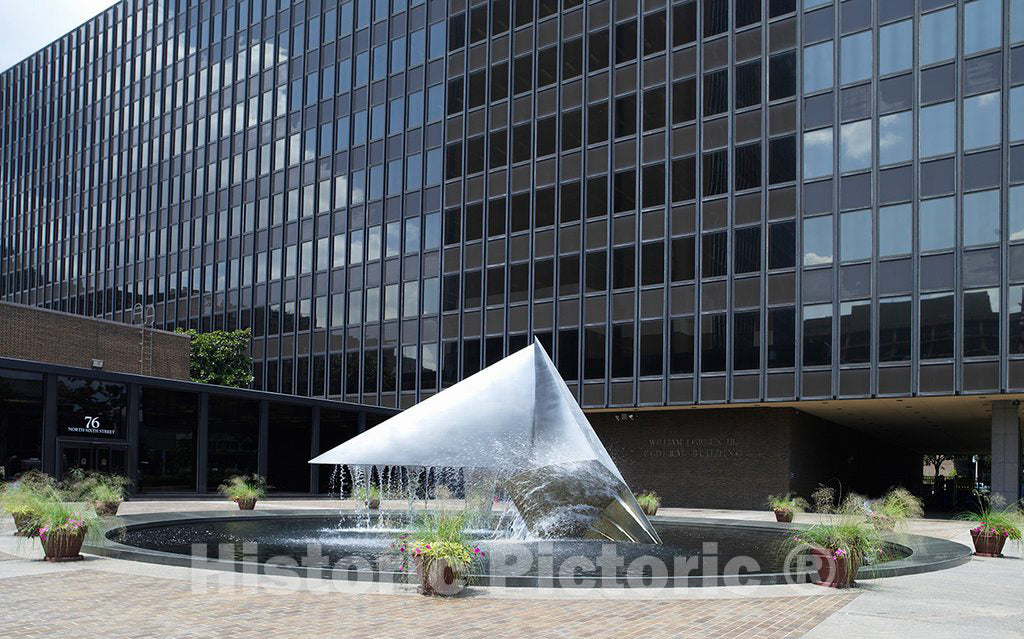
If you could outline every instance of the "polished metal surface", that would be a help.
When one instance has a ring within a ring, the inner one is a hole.
[[[531,532],[541,533],[540,521],[552,522],[556,512],[564,513],[576,506],[587,506],[576,514],[590,522],[582,526],[590,533],[600,528],[603,539],[656,543],[660,541],[608,453],[539,342],[529,346],[315,458],[309,463],[360,466],[450,467],[494,469],[503,477],[518,477],[510,494]],[[586,490],[564,490],[567,485],[585,486]],[[552,491],[541,498],[537,491]],[[522,483],[529,477],[530,491]],[[581,529],[579,520],[571,528]]]

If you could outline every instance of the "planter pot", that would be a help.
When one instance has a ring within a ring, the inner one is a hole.
[[[45,541],[41,539],[46,561],[53,562],[63,562],[84,560],[80,553],[87,532],[83,529],[76,533],[53,534],[49,535]]]
[[[650,508],[645,507],[641,506],[641,508],[647,516],[655,516],[658,510],[658,507]]]
[[[457,595],[464,589],[466,582],[465,578],[457,574],[445,559],[436,559],[429,564],[429,569],[424,569],[425,564],[421,557],[415,557],[416,568],[419,585],[417,592],[424,595],[453,596]]]
[[[34,516],[26,513],[17,513],[13,515],[16,528],[15,536],[34,537],[38,535],[38,525]]]
[[[95,502],[94,507],[97,515],[101,517],[116,516],[121,502],[119,501],[111,501],[107,502]]]
[[[794,516],[794,512],[792,510],[776,509],[775,508],[774,512],[777,522],[789,523],[793,521]]]
[[[237,498],[233,500],[238,506],[240,510],[254,510],[257,500],[256,498],[249,498],[245,499]]]
[[[852,557],[844,559],[836,559],[831,552],[820,548],[811,548],[818,574],[817,585],[836,588],[847,588],[855,585],[855,580],[859,565],[858,561]]]
[[[971,530],[972,539],[975,547],[975,555],[987,557],[1002,557],[1002,551],[1006,541],[1007,537],[1003,535],[995,533],[981,533]]]
[[[369,509],[374,510],[378,510],[380,506],[380,499],[377,499],[373,500],[369,500],[368,505]]]

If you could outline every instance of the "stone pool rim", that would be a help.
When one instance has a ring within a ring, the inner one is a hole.
[[[104,519],[98,534],[89,536],[82,548],[82,552],[117,559],[160,565],[264,575],[268,563],[205,558],[198,560],[190,555],[147,549],[118,542],[109,537],[120,530],[154,528],[184,524],[197,521],[218,522],[240,519],[257,520],[281,518],[321,519],[334,516],[365,516],[366,511],[343,509],[327,511],[320,509],[274,509],[269,510],[241,511],[237,510],[168,512],[125,515]],[[971,561],[974,552],[965,545],[945,539],[907,533],[886,533],[886,541],[911,552],[907,557],[880,564],[861,567],[857,581],[931,572],[955,567]],[[792,573],[753,573],[741,575],[744,583],[736,584],[736,575],[688,575],[667,577],[666,588],[773,585],[813,582],[814,572]],[[631,586],[627,577],[587,577],[595,584],[586,585],[551,577],[486,575],[474,579],[474,585],[488,587],[523,588],[574,588],[612,587],[642,590],[657,590],[661,587]],[[699,517],[654,516],[651,523],[688,526],[718,527],[775,533],[805,529],[809,524]],[[368,582],[398,582],[406,576],[402,573],[374,570],[370,572],[317,567],[288,566],[288,570],[299,577]],[[383,513],[406,514],[406,510],[385,510]]]

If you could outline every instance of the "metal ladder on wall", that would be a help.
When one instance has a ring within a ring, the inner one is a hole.
[[[140,334],[140,346],[139,369],[140,374],[146,376],[152,376],[153,358],[153,329],[155,322],[155,308],[152,304],[144,306],[139,302],[133,307],[132,320],[133,325],[139,326]]]

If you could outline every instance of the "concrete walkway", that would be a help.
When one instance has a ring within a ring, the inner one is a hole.
[[[1024,566],[1019,547],[1009,548],[1007,559],[973,559],[969,564],[945,571],[863,582],[848,593],[809,585],[682,589],[651,591],[597,589],[553,590],[473,588],[470,596],[449,601],[416,596],[408,585],[359,591],[333,588],[328,592],[305,587],[308,580],[254,577],[253,581],[220,585],[220,573],[92,557],[81,563],[54,565],[41,562],[38,541],[12,537],[13,521],[0,518],[0,637],[62,636],[67,637],[270,637],[274,636],[343,637],[476,637],[497,636],[552,637],[896,637],[902,639],[956,637],[1024,637]],[[165,501],[132,501],[123,505],[122,514],[225,509],[225,501]],[[968,523],[944,520],[914,520],[909,531],[970,544]],[[662,509],[663,515],[773,521],[771,512],[683,509]],[[350,509],[354,504],[333,500],[268,500],[261,501],[258,509]]]

